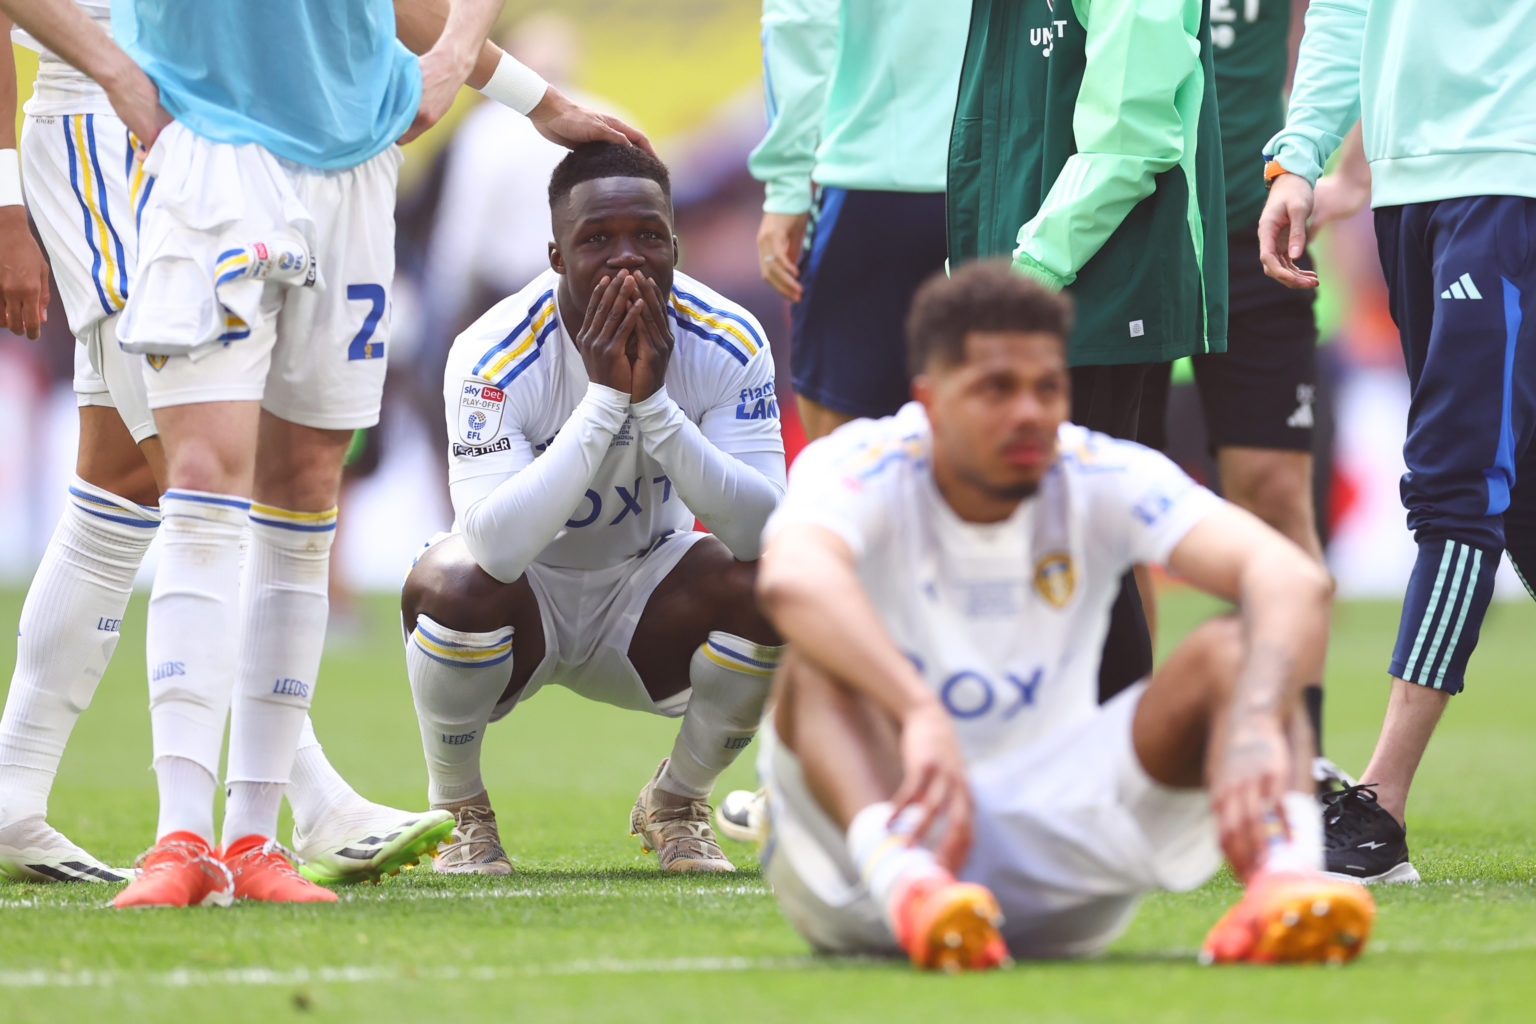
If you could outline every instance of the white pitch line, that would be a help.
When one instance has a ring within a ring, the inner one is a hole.
[[[429,982],[476,981],[592,976],[693,973],[730,973],[773,970],[825,970],[894,963],[880,958],[831,958],[804,956],[635,959],[597,958],[534,966],[455,966],[341,965],[287,968],[250,967],[217,969],[176,968],[166,971],[78,970],[0,970],[0,989],[111,988],[127,985],[148,985],[171,988],[222,986],[290,987],[314,984],[369,984],[401,980]],[[1366,955],[1403,955],[1449,953],[1492,954],[1536,950],[1536,938],[1482,943],[1375,943]],[[1195,960],[1194,949],[1168,950],[1169,957]],[[1117,959],[1112,953],[1101,962],[1112,967]]]
[[[79,988],[112,988],[125,985],[152,985],[173,988],[222,986],[287,987],[311,984],[368,984],[399,980],[432,982],[477,981],[548,977],[688,973],[719,973],[791,969],[829,969],[863,961],[840,961],[808,956],[683,958],[625,960],[604,958],[528,967],[508,966],[450,966],[420,967],[392,965],[346,965],[274,969],[263,967],[208,969],[179,968],[160,972],[107,970],[54,971],[41,969],[0,971],[0,989]]]
[[[388,885],[347,887],[338,891],[342,902],[388,902],[525,899],[570,896],[632,899],[634,890],[603,885],[586,885],[578,883],[553,883],[545,888],[504,888],[467,889],[405,888]],[[725,887],[699,888],[679,887],[665,894],[687,898],[705,899],[712,897],[768,897],[771,891],[765,886],[738,885]],[[0,898],[0,910],[21,909],[78,910],[93,911],[104,909],[107,903],[62,903],[39,897]]]

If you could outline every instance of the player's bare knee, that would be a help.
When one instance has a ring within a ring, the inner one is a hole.
[[[430,548],[412,568],[402,591],[402,616],[406,630],[413,629],[418,616],[426,615],[443,626],[465,632],[491,632],[509,624],[512,617],[512,586],[492,577],[479,567],[463,545],[451,538]]]
[[[82,450],[77,465],[77,475],[87,483],[133,502],[151,507],[159,505],[160,491],[149,463],[141,458],[109,464],[101,460],[88,459],[86,452]]]
[[[1187,670],[1199,683],[1209,696],[1209,702],[1216,705],[1224,705],[1230,700],[1245,653],[1245,644],[1241,622],[1236,616],[1229,615],[1211,619],[1197,627],[1185,641],[1192,656]]]
[[[1229,471],[1223,482],[1229,499],[1250,511],[1275,529],[1301,544],[1314,528],[1310,472],[1310,460],[1289,452],[1256,453],[1239,474]]]

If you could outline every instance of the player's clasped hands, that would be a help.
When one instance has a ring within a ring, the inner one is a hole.
[[[662,386],[674,343],[659,286],[650,278],[626,268],[605,276],[598,281],[576,341],[591,381],[630,394],[636,403],[648,398]]]

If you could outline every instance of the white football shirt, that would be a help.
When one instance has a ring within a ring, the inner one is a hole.
[[[93,113],[114,114],[103,89],[90,78],[45,48],[33,37],[19,27],[12,27],[11,38],[14,43],[39,54],[39,65],[33,92],[23,109],[28,116],[43,116]],[[111,35],[110,0],[75,0],[75,4]]]
[[[557,299],[560,276],[550,269],[515,295],[496,305],[456,339],[449,353],[445,378],[450,492],[457,518],[504,480],[532,464],[549,447],[586,393],[590,382],[581,356],[560,317]],[[669,395],[715,447],[731,455],[783,451],[771,353],[760,325],[745,309],[684,274],[676,272],[668,312],[675,341],[664,382]],[[691,529],[694,520],[659,463],[643,451],[632,419],[625,420],[564,527],[535,560],[549,566],[590,569],[612,566],[639,553],[668,531]]]
[[[1083,720],[1097,707],[1097,674],[1110,610],[1124,573],[1135,563],[1163,563],[1182,537],[1220,501],[1158,452],[1065,423],[1058,432],[1058,457],[1036,492],[1007,520],[990,525],[963,522],[938,493],[929,464],[929,427],[924,408],[912,402],[890,418],[850,423],[806,448],[791,468],[786,497],[765,528],[766,537],[790,523],[812,523],[830,529],[844,540],[855,555],[859,577],[889,631],[949,712],[971,765]]]

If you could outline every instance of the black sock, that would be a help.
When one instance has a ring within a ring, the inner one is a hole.
[[[1151,640],[1145,615],[1133,573],[1127,572],[1122,579],[1120,592],[1112,608],[1105,640],[1099,675],[1099,701],[1104,703],[1151,673],[1153,661]]]
[[[1320,684],[1310,684],[1304,688],[1303,693],[1304,705],[1308,719],[1313,729],[1315,748],[1315,756],[1319,757],[1323,756],[1322,727],[1323,688]]]

